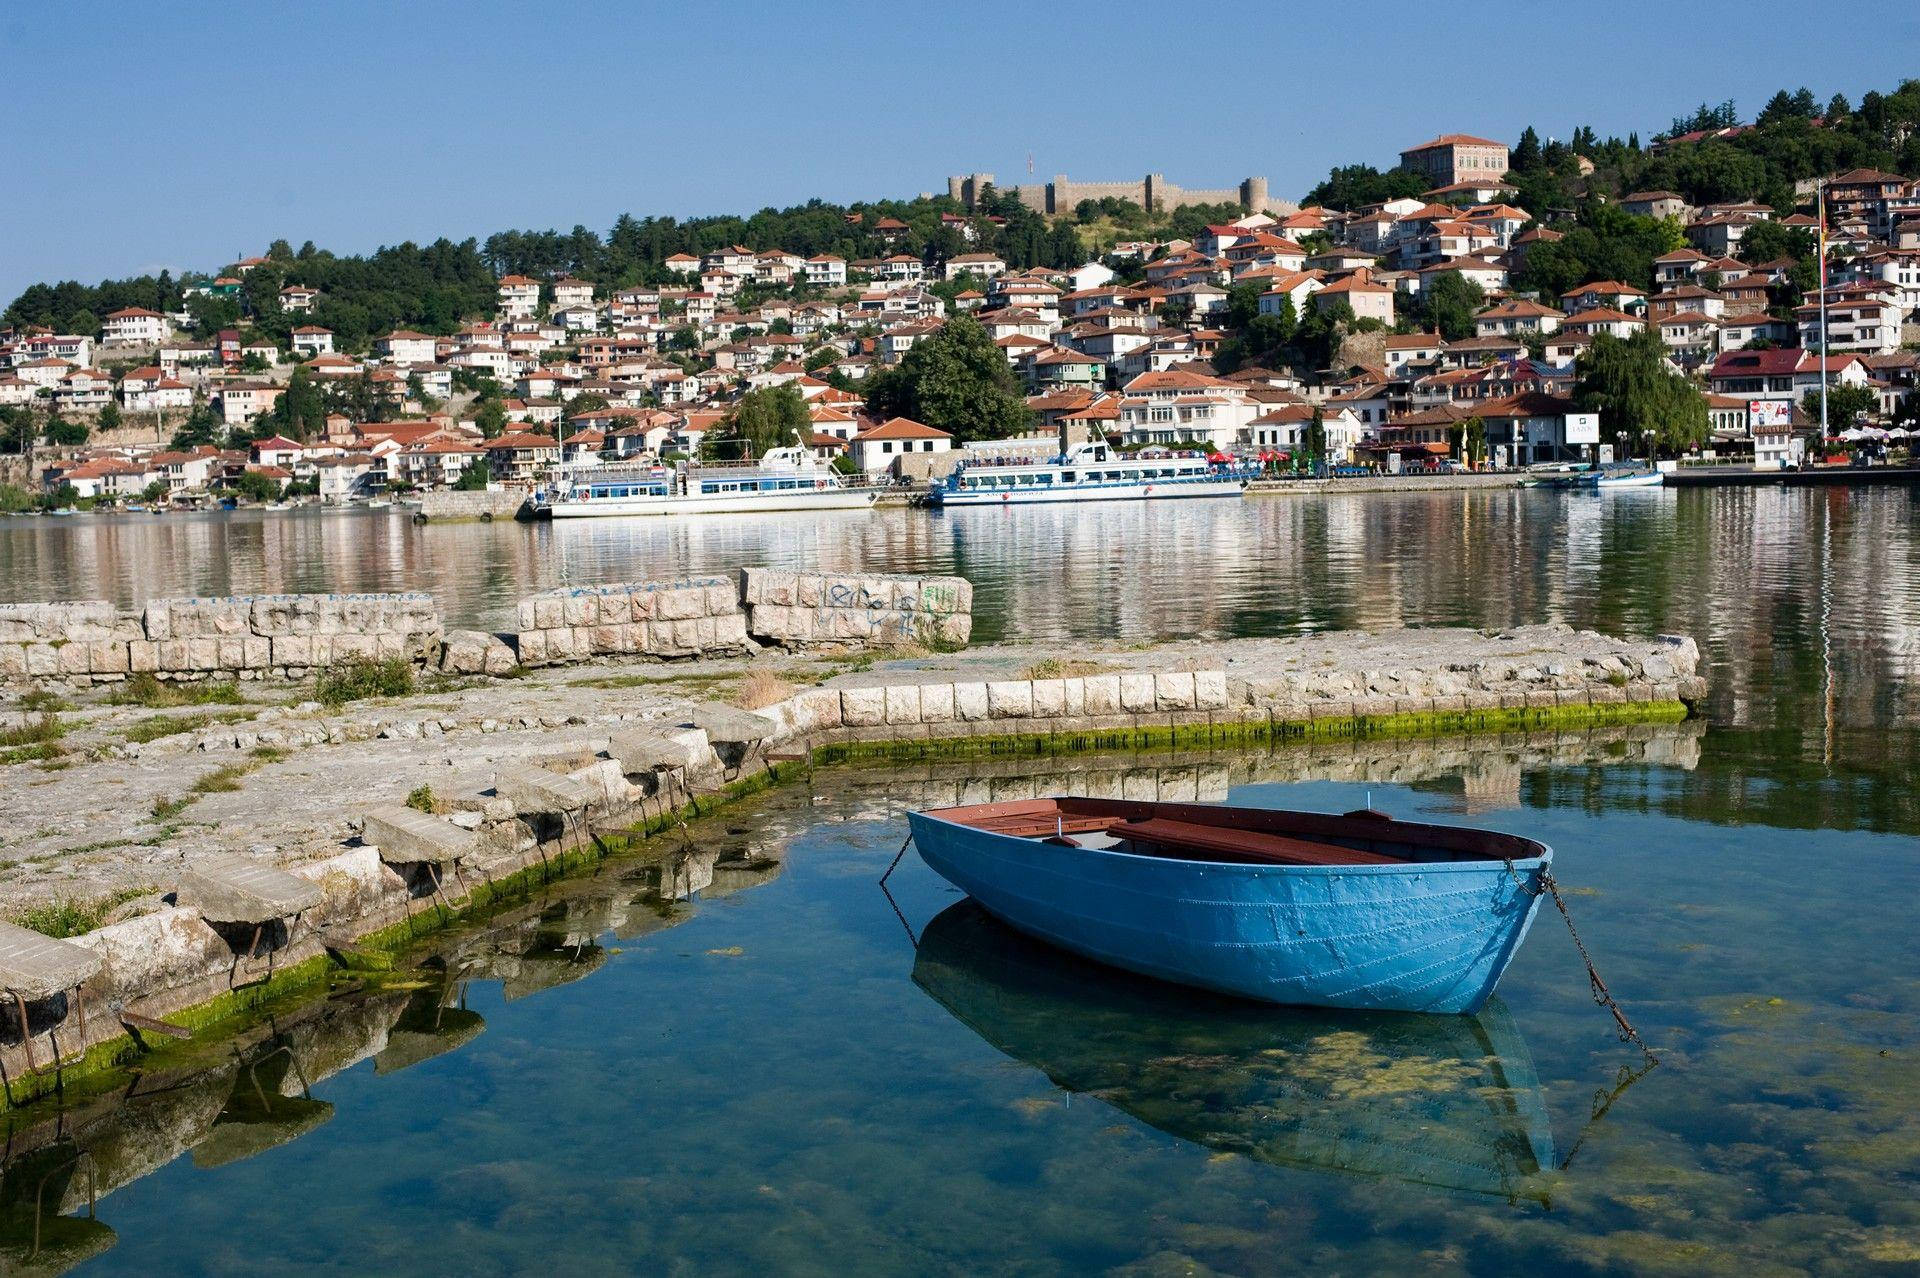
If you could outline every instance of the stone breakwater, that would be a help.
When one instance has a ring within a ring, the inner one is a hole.
[[[168,895],[70,942],[0,927],[0,985],[18,989],[8,955],[40,947],[37,969],[55,973],[28,994],[30,1037],[0,1035],[0,1070],[31,1093],[52,1080],[39,1066],[100,1047],[105,1062],[128,1031],[117,1015],[202,1018],[292,981],[315,980],[358,943],[379,945],[493,897],[502,885],[586,859],[597,842],[676,822],[743,788],[757,788],[810,760],[876,754],[938,755],[1015,743],[1060,752],[1202,742],[1219,744],[1401,733],[1536,729],[1683,718],[1704,693],[1694,641],[1674,635],[1636,644],[1554,626],[1491,634],[1449,630],[1180,644],[1147,651],[1090,651],[1073,671],[1023,650],[975,651],[840,674],[756,710],[564,683],[543,687],[521,680],[456,694],[472,712],[440,705],[429,733],[400,731],[341,750],[316,742],[269,764],[251,801],[236,790],[189,845],[149,864]],[[594,710],[563,721],[579,731],[516,730],[507,717],[513,697],[527,706]],[[127,766],[118,760],[55,775],[74,803],[98,805],[102,768]],[[31,799],[43,819],[64,799],[51,788]],[[342,827],[340,795],[361,806]],[[253,842],[271,821],[278,844]],[[1491,793],[1507,783],[1497,775],[1476,783]],[[7,853],[45,859],[32,844]],[[427,801],[402,804],[417,787]],[[304,838],[289,823],[314,826]]]
[[[356,662],[399,660],[462,675],[504,675],[518,666],[542,666],[608,658],[682,659],[746,654],[763,645],[881,647],[916,642],[949,648],[964,645],[971,634],[971,585],[956,577],[838,576],[747,568],[731,574],[685,581],[617,583],[552,590],[520,601],[517,632],[493,635],[470,631],[445,632],[434,598],[426,594],[304,595],[155,600],[139,612],[118,612],[106,601],[0,605],[0,681],[61,680],[76,683],[115,682],[143,673],[172,680],[294,678]]]
[[[121,613],[105,601],[0,605],[0,679],[63,679],[79,682],[117,681],[140,674],[186,679],[218,675],[249,679],[273,676],[300,678],[317,669],[360,661],[416,660],[439,645],[443,627],[431,596],[420,594],[372,594],[364,595],[289,595],[155,600],[139,612]]]

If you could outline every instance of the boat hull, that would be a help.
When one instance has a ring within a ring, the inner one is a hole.
[[[1664,476],[1659,472],[1602,478],[1596,481],[1596,486],[1602,490],[1653,487],[1663,486]]]
[[[1354,865],[1257,865],[1191,861],[1053,844],[976,829],[922,812],[909,816],[915,846],[928,866],[1012,927],[1061,948],[1142,975],[1272,1003],[1350,1009],[1472,1014],[1482,1008],[1531,925],[1550,852],[1507,865],[1498,859]]]
[[[878,498],[872,491],[829,489],[825,490],[799,490],[763,496],[752,494],[720,494],[623,499],[604,499],[587,502],[558,501],[549,503],[542,509],[553,518],[755,513],[760,512],[857,510],[870,508]]]
[[[1034,504],[1240,497],[1245,490],[1245,480],[1170,481],[1157,483],[1097,485],[1053,490],[1008,490],[948,491],[936,488],[929,496],[933,504],[944,507],[1000,506]]]

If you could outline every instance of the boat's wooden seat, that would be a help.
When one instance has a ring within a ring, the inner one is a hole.
[[[1073,817],[1018,813],[970,820],[964,823],[979,830],[1010,836],[1030,838],[1060,834],[1086,833],[1106,831],[1122,818],[1115,816],[1081,816]]]
[[[1117,824],[1110,829],[1114,836],[1166,851],[1160,854],[1203,854],[1208,858],[1281,864],[1324,865],[1402,864],[1403,858],[1284,836],[1226,828],[1156,817]]]

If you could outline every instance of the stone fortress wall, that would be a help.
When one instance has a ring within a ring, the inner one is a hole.
[[[1011,190],[1026,206],[1044,215],[1069,214],[1081,200],[1114,197],[1164,212],[1196,204],[1238,203],[1244,210],[1282,215],[1298,211],[1297,203],[1271,198],[1266,177],[1247,177],[1234,189],[1186,189],[1173,184],[1157,173],[1133,181],[1111,182],[1077,182],[1060,173],[1046,184],[1028,184],[1001,189]],[[986,187],[995,185],[992,173],[949,176],[948,195],[968,208],[975,207]]]

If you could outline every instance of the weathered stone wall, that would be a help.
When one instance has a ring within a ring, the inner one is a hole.
[[[887,644],[920,643],[943,647],[965,645],[971,634],[972,586],[965,579],[951,576],[829,575],[750,567],[740,572],[740,597],[748,617],[748,632],[757,640],[791,647],[815,644]]]
[[[360,595],[291,595],[155,600],[138,613],[118,613],[108,601],[0,605],[0,678],[53,678],[105,682],[145,673],[164,678],[303,676],[315,669],[360,661],[424,659],[440,647],[441,623],[431,596],[421,594],[368,594]]]
[[[519,633],[511,638],[523,666],[550,665],[602,656],[697,657],[749,650],[747,618],[740,605],[737,585],[727,578],[712,577],[685,581],[620,583],[553,590],[521,601],[518,612]]]
[[[439,521],[512,518],[524,503],[526,494],[520,490],[475,491],[432,490],[420,494],[419,515],[428,522]]]

